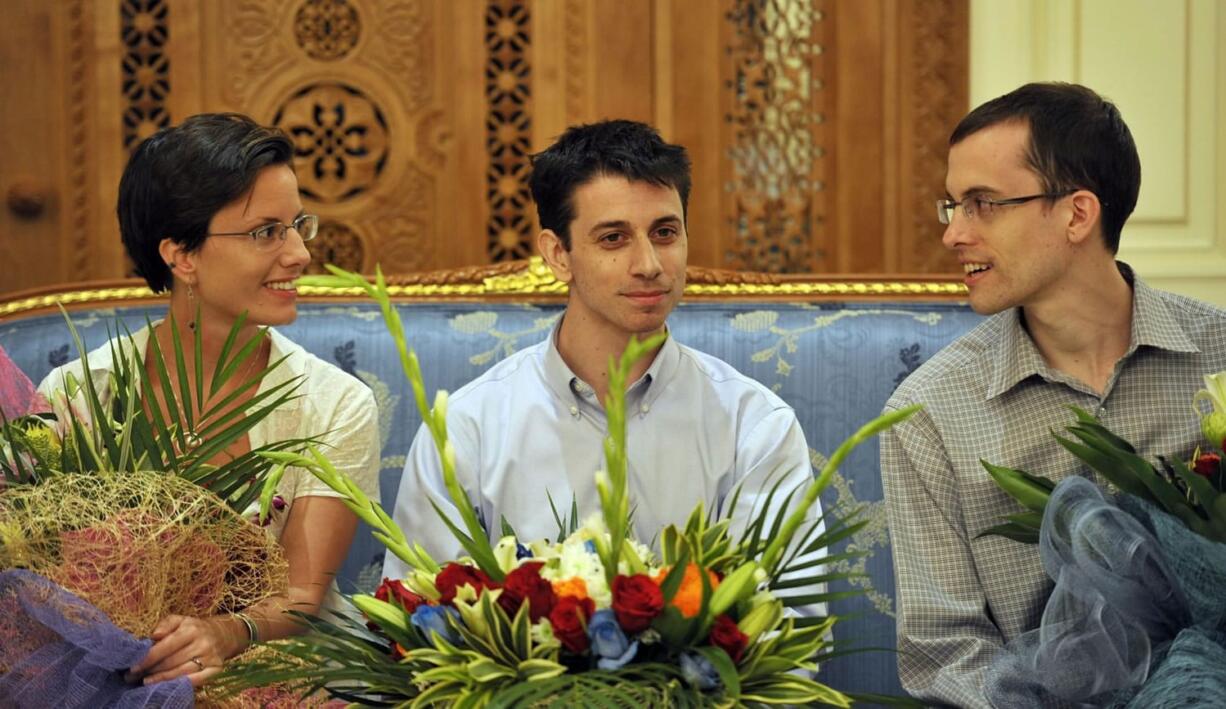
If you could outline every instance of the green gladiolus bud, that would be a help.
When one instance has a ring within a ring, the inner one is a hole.
[[[437,603],[441,596],[434,582],[435,574],[413,568],[403,582],[407,588],[417,594]]]
[[[752,594],[757,584],[755,572],[760,568],[755,561],[747,561],[722,580],[719,585],[712,594],[709,605],[710,615],[716,617],[722,614],[737,601]]]
[[[356,594],[351,597],[352,604],[375,624],[386,629],[393,629],[408,633],[409,618],[403,609],[365,594]]]
[[[738,628],[749,638],[749,644],[753,644],[761,634],[773,629],[779,623],[783,614],[782,603],[777,600],[772,600],[758,604],[752,608],[741,620],[738,624]]]
[[[261,492],[259,508],[259,515],[260,523],[263,524],[268,520],[271,506],[277,487],[285,472],[286,464],[280,463],[267,478]]]

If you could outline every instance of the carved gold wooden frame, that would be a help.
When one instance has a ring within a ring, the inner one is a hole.
[[[966,289],[961,282],[944,277],[918,276],[860,278],[853,276],[784,275],[693,267],[687,269],[686,299],[693,300],[737,299],[786,301],[791,300],[966,300]],[[497,264],[391,276],[387,278],[390,292],[398,300],[486,300],[565,301],[566,289],[538,256],[528,259]],[[111,307],[165,299],[166,295],[153,293],[136,278],[57,286],[14,294],[0,299],[0,322],[20,316],[55,310],[60,305],[70,309],[104,306]],[[298,292],[308,301],[346,300],[361,294],[355,289],[301,287]]]

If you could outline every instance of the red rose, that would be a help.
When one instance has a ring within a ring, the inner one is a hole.
[[[380,585],[376,590],[374,595],[376,599],[398,605],[404,609],[406,613],[411,614],[415,611],[417,607],[427,602],[427,600],[407,589],[401,581],[389,579],[385,577]]]
[[[724,650],[735,663],[739,662],[744,654],[748,643],[748,637],[740,630],[735,621],[725,614],[717,617],[710,631],[709,640],[711,644]]]
[[[440,603],[444,605],[453,605],[457,589],[465,585],[471,585],[478,595],[485,589],[499,587],[480,569],[459,564],[453,562],[448,564],[435,578],[435,585],[440,594]]]
[[[529,612],[530,620],[535,623],[544,617],[548,617],[555,604],[556,598],[551,583],[540,576],[540,569],[544,566],[543,562],[526,562],[506,575],[503,585],[503,590],[498,599],[499,604],[509,617],[513,618],[525,600],[529,602]]]
[[[629,576],[616,576],[612,586],[612,607],[616,618],[623,631],[630,634],[640,632],[648,628],[653,619],[661,612],[664,604],[662,593],[656,583],[648,576],[640,574]]]
[[[591,599],[585,598],[581,599],[573,596],[562,596],[554,605],[549,617],[554,633],[566,649],[575,654],[583,654],[590,646],[585,624],[594,612],[595,608]]]
[[[1194,461],[1193,470],[1197,473],[1208,478],[1218,471],[1221,461],[1221,456],[1215,453],[1203,453]]]

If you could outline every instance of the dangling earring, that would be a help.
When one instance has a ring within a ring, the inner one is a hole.
[[[187,291],[187,296],[189,300],[189,307],[191,310],[191,320],[188,321],[188,328],[194,331],[196,328],[196,323],[195,319],[196,315],[195,299],[194,292],[190,283],[186,283]]]

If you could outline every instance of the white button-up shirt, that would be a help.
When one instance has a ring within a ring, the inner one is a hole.
[[[734,540],[761,507],[772,486],[782,478],[781,492],[806,484],[813,478],[808,447],[794,411],[770,390],[716,358],[684,346],[669,337],[644,375],[629,387],[626,396],[629,487],[636,539],[651,543],[667,524],[682,526],[698,501],[719,510],[737,486],[742,485],[732,529]],[[557,539],[559,530],[548,500],[565,516],[575,499],[581,519],[600,509],[594,474],[604,468],[603,440],[607,434],[606,415],[593,389],[570,370],[556,349],[557,326],[549,338],[500,362],[449,397],[447,416],[449,438],[456,449],[457,476],[491,535],[498,535],[504,517],[522,540]],[[418,431],[408,457],[393,515],[410,542],[418,542],[440,563],[465,554],[431,505],[436,504],[459,526],[459,516],[444,487],[439,457],[425,425]],[[403,579],[406,565],[389,553],[383,575]],[[820,518],[820,501],[809,513],[812,520]]]

